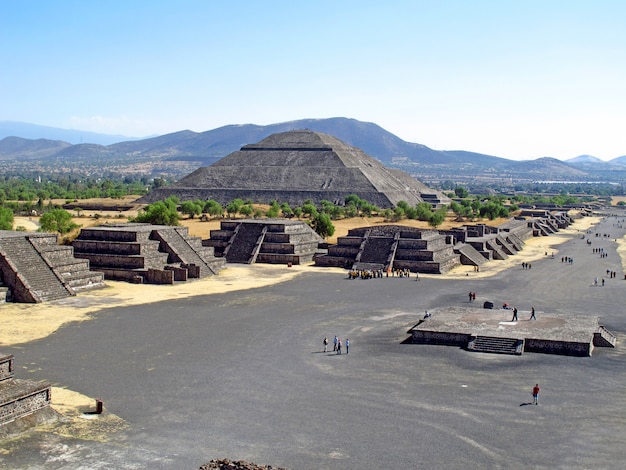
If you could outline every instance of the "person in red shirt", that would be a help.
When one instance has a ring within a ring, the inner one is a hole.
[[[532,392],[534,403],[536,405],[538,405],[538,399],[540,391],[540,388],[538,384],[536,384],[533,389]]]

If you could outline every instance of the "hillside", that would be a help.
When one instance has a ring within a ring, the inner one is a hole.
[[[106,145],[87,143],[72,144],[57,140],[8,137],[0,140],[0,160],[5,161],[1,171],[14,173],[34,171],[56,173],[60,172],[99,177],[140,173],[152,177],[160,176],[178,180],[200,167],[208,166],[245,145],[258,142],[272,134],[297,129],[306,129],[332,135],[348,144],[359,148],[388,166],[401,169],[426,182],[449,180],[458,181],[509,182],[543,180],[612,181],[621,182],[626,179],[626,167],[623,156],[611,162],[597,162],[591,157],[579,158],[566,162],[551,158],[521,161],[459,150],[439,151],[420,144],[407,142],[373,123],[338,117],[326,119],[306,119],[262,126],[252,124],[230,125],[199,133],[187,130],[140,140],[129,140]]]

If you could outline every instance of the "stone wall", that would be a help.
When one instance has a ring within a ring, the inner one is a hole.
[[[562,341],[546,340],[527,338],[525,342],[524,352],[530,352],[576,356],[580,356],[582,357],[591,356],[593,349],[592,339],[588,342],[574,342]]]
[[[466,347],[472,335],[468,334],[447,332],[441,332],[427,331],[414,329],[411,331],[412,335],[412,342],[419,344],[427,344],[450,345],[464,347]]]
[[[0,424],[6,423],[20,417],[34,412],[50,405],[51,397],[50,388],[46,387],[45,389],[37,391],[33,393],[10,402],[0,404]]]
[[[13,378],[13,374],[14,368],[13,364],[14,362],[14,358],[13,354],[8,356],[0,357],[0,381],[7,380]]]

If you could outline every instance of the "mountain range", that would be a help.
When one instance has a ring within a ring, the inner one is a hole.
[[[547,157],[522,161],[460,150],[435,150],[421,144],[407,142],[375,124],[347,118],[338,117],[325,119],[306,119],[262,126],[252,124],[230,125],[199,133],[187,130],[144,139],[136,139],[64,130],[22,123],[0,121],[0,159],[3,163],[1,173],[25,174],[70,172],[91,177],[107,177],[141,173],[152,177],[161,176],[177,180],[202,166],[207,166],[247,144],[255,143],[274,133],[303,129],[329,134],[351,145],[361,149],[387,166],[402,169],[426,182],[449,180],[459,182],[510,183],[543,180],[592,181],[626,181],[626,155],[606,162],[592,156],[584,155],[565,161]],[[80,137],[84,143],[69,143]],[[94,142],[113,142],[105,144]]]

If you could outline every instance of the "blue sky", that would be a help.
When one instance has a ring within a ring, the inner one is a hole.
[[[515,159],[532,159],[544,156],[566,159],[586,153],[607,160],[626,154],[626,1],[564,1],[447,1],[274,1],[144,0],[70,1],[3,0],[0,4],[0,119],[138,137],[189,129],[199,132],[230,124],[268,124],[306,118],[347,117],[375,123],[403,139],[440,150],[460,149]]]

